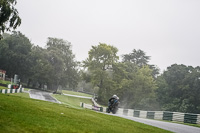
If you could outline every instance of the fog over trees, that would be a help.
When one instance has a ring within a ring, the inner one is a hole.
[[[75,59],[75,54],[74,56],[71,49],[71,45],[69,42],[62,39],[54,38],[48,38],[46,47],[44,48],[31,44],[30,40],[21,33],[19,32],[14,32],[10,35],[6,35],[3,40],[0,41],[0,68],[6,70],[9,78],[13,77],[15,74],[19,75],[22,82],[26,83],[26,87],[39,88],[43,88],[46,84],[49,90],[57,90],[58,86],[62,86],[71,88],[75,88],[77,85],[79,80],[78,69],[78,63]]]
[[[143,50],[139,49],[138,50],[133,48],[130,52],[120,56],[117,54],[119,50],[114,46],[104,43],[94,44],[88,52],[88,57],[82,62],[77,62],[71,48],[73,44],[63,39],[48,37],[46,45],[43,49],[37,45],[32,44],[28,38],[20,32],[14,32],[11,34],[4,34],[2,40],[0,40],[0,69],[6,70],[7,78],[12,78],[15,73],[19,75],[23,85],[32,88],[40,89],[46,86],[48,91],[56,91],[59,87],[70,90],[81,90],[89,93],[93,93],[97,94],[97,101],[102,104],[106,105],[109,98],[114,94],[118,95],[120,98],[120,107],[144,110],[163,110],[185,112],[196,113],[200,113],[200,67],[187,66],[183,64],[173,64],[167,68],[164,72],[160,73],[155,64],[149,64],[150,58]]]

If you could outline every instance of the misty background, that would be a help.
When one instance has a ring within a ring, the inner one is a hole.
[[[61,38],[72,43],[72,49],[78,61],[82,61],[88,57],[88,52],[93,44],[98,46],[99,42],[115,46],[119,49],[118,55],[129,53],[134,49],[140,49],[147,53],[145,54],[151,57],[150,63],[158,66],[162,70],[166,70],[167,67],[175,63],[187,65],[191,65],[195,67],[200,65],[200,55],[199,51],[200,33],[200,1],[198,0],[139,0],[91,0],[42,0],[19,0],[16,6],[23,23],[17,29],[27,36],[34,44],[44,47],[48,37],[54,37]]]
[[[54,93],[61,94],[61,90],[68,90],[85,92],[94,95],[100,105],[107,105],[108,100],[114,93],[120,97],[120,106],[131,109],[142,110],[157,110],[196,113],[200,113],[200,67],[198,63],[198,42],[199,26],[198,1],[124,1],[116,1],[110,2],[100,1],[40,1],[28,2],[24,1],[18,6],[22,21],[22,26],[18,30],[11,33],[2,35],[4,37],[0,42],[0,68],[6,71],[6,79],[9,81],[15,74],[19,75],[21,84],[27,88],[46,90]],[[11,24],[9,29],[12,28],[12,23],[17,16],[19,25],[21,20],[18,16],[17,10],[11,5],[14,16],[10,17],[11,21],[1,25],[3,30],[6,24]],[[160,74],[157,67],[161,68]],[[123,55],[120,60],[119,55]]]

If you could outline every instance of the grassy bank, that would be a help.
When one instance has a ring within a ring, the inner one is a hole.
[[[51,95],[54,97],[59,101],[62,102],[62,103],[72,107],[77,107],[75,108],[79,107],[78,108],[80,107],[80,102],[83,102],[89,104],[93,104],[91,100],[91,99],[80,98],[69,96],[61,95],[55,94],[57,95]]]
[[[159,133],[164,133],[169,132],[164,130],[139,123],[121,118],[112,116],[105,115],[103,114],[88,110],[71,108],[65,105],[48,102],[15,96],[0,94],[0,115],[1,113],[0,122],[0,132],[20,132],[18,133],[25,132],[64,132],[71,133],[69,132],[78,133],[88,133],[92,132],[99,133],[130,133],[134,132],[141,133],[147,133],[151,132],[156,133],[161,132]]]
[[[17,96],[26,98],[30,98],[29,93],[10,93],[6,95]]]
[[[62,90],[62,93],[68,94],[81,96],[92,97],[92,95],[87,94],[79,92],[71,91],[66,90]]]
[[[12,83],[9,81],[0,80],[0,84],[4,84],[7,85]]]
[[[0,89],[9,89],[7,87],[1,86],[0,85]]]

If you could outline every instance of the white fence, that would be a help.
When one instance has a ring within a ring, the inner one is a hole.
[[[24,88],[20,88],[18,89],[2,89],[1,88],[0,93],[6,94],[9,93],[20,93],[24,91]]]

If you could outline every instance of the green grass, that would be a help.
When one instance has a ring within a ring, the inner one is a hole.
[[[29,93],[10,93],[6,95],[20,96],[18,97],[30,98]]]
[[[82,96],[91,97],[93,96],[88,94],[77,92],[65,90],[62,90],[62,93],[68,94]]]
[[[8,86],[8,84],[11,84],[11,82],[9,81],[0,80],[0,83]],[[0,86],[0,89],[9,89],[9,88],[2,86]]]
[[[0,89],[9,89],[7,87],[1,86],[0,85]]]
[[[29,91],[31,89],[27,88],[24,88],[24,91]]]
[[[10,133],[8,132],[16,133],[27,132],[25,133],[33,132],[37,133],[38,132],[46,132],[53,133],[57,132],[72,133],[134,133],[132,132],[139,133],[150,133],[148,132],[157,133],[165,133],[170,132],[158,128],[139,123],[129,120],[124,119],[119,117],[111,116],[89,110],[82,109],[78,109],[67,107],[66,105],[53,103],[49,102],[15,96],[0,94],[0,125],[0,132]]]
[[[1,85],[2,84],[6,84],[7,85],[12,83],[9,81],[0,80]]]
[[[61,102],[68,105],[68,106],[77,107],[75,108],[80,107],[80,102],[82,102],[88,104],[93,104],[91,100],[91,99],[80,98],[69,96],[54,94],[56,95],[51,95]]]

